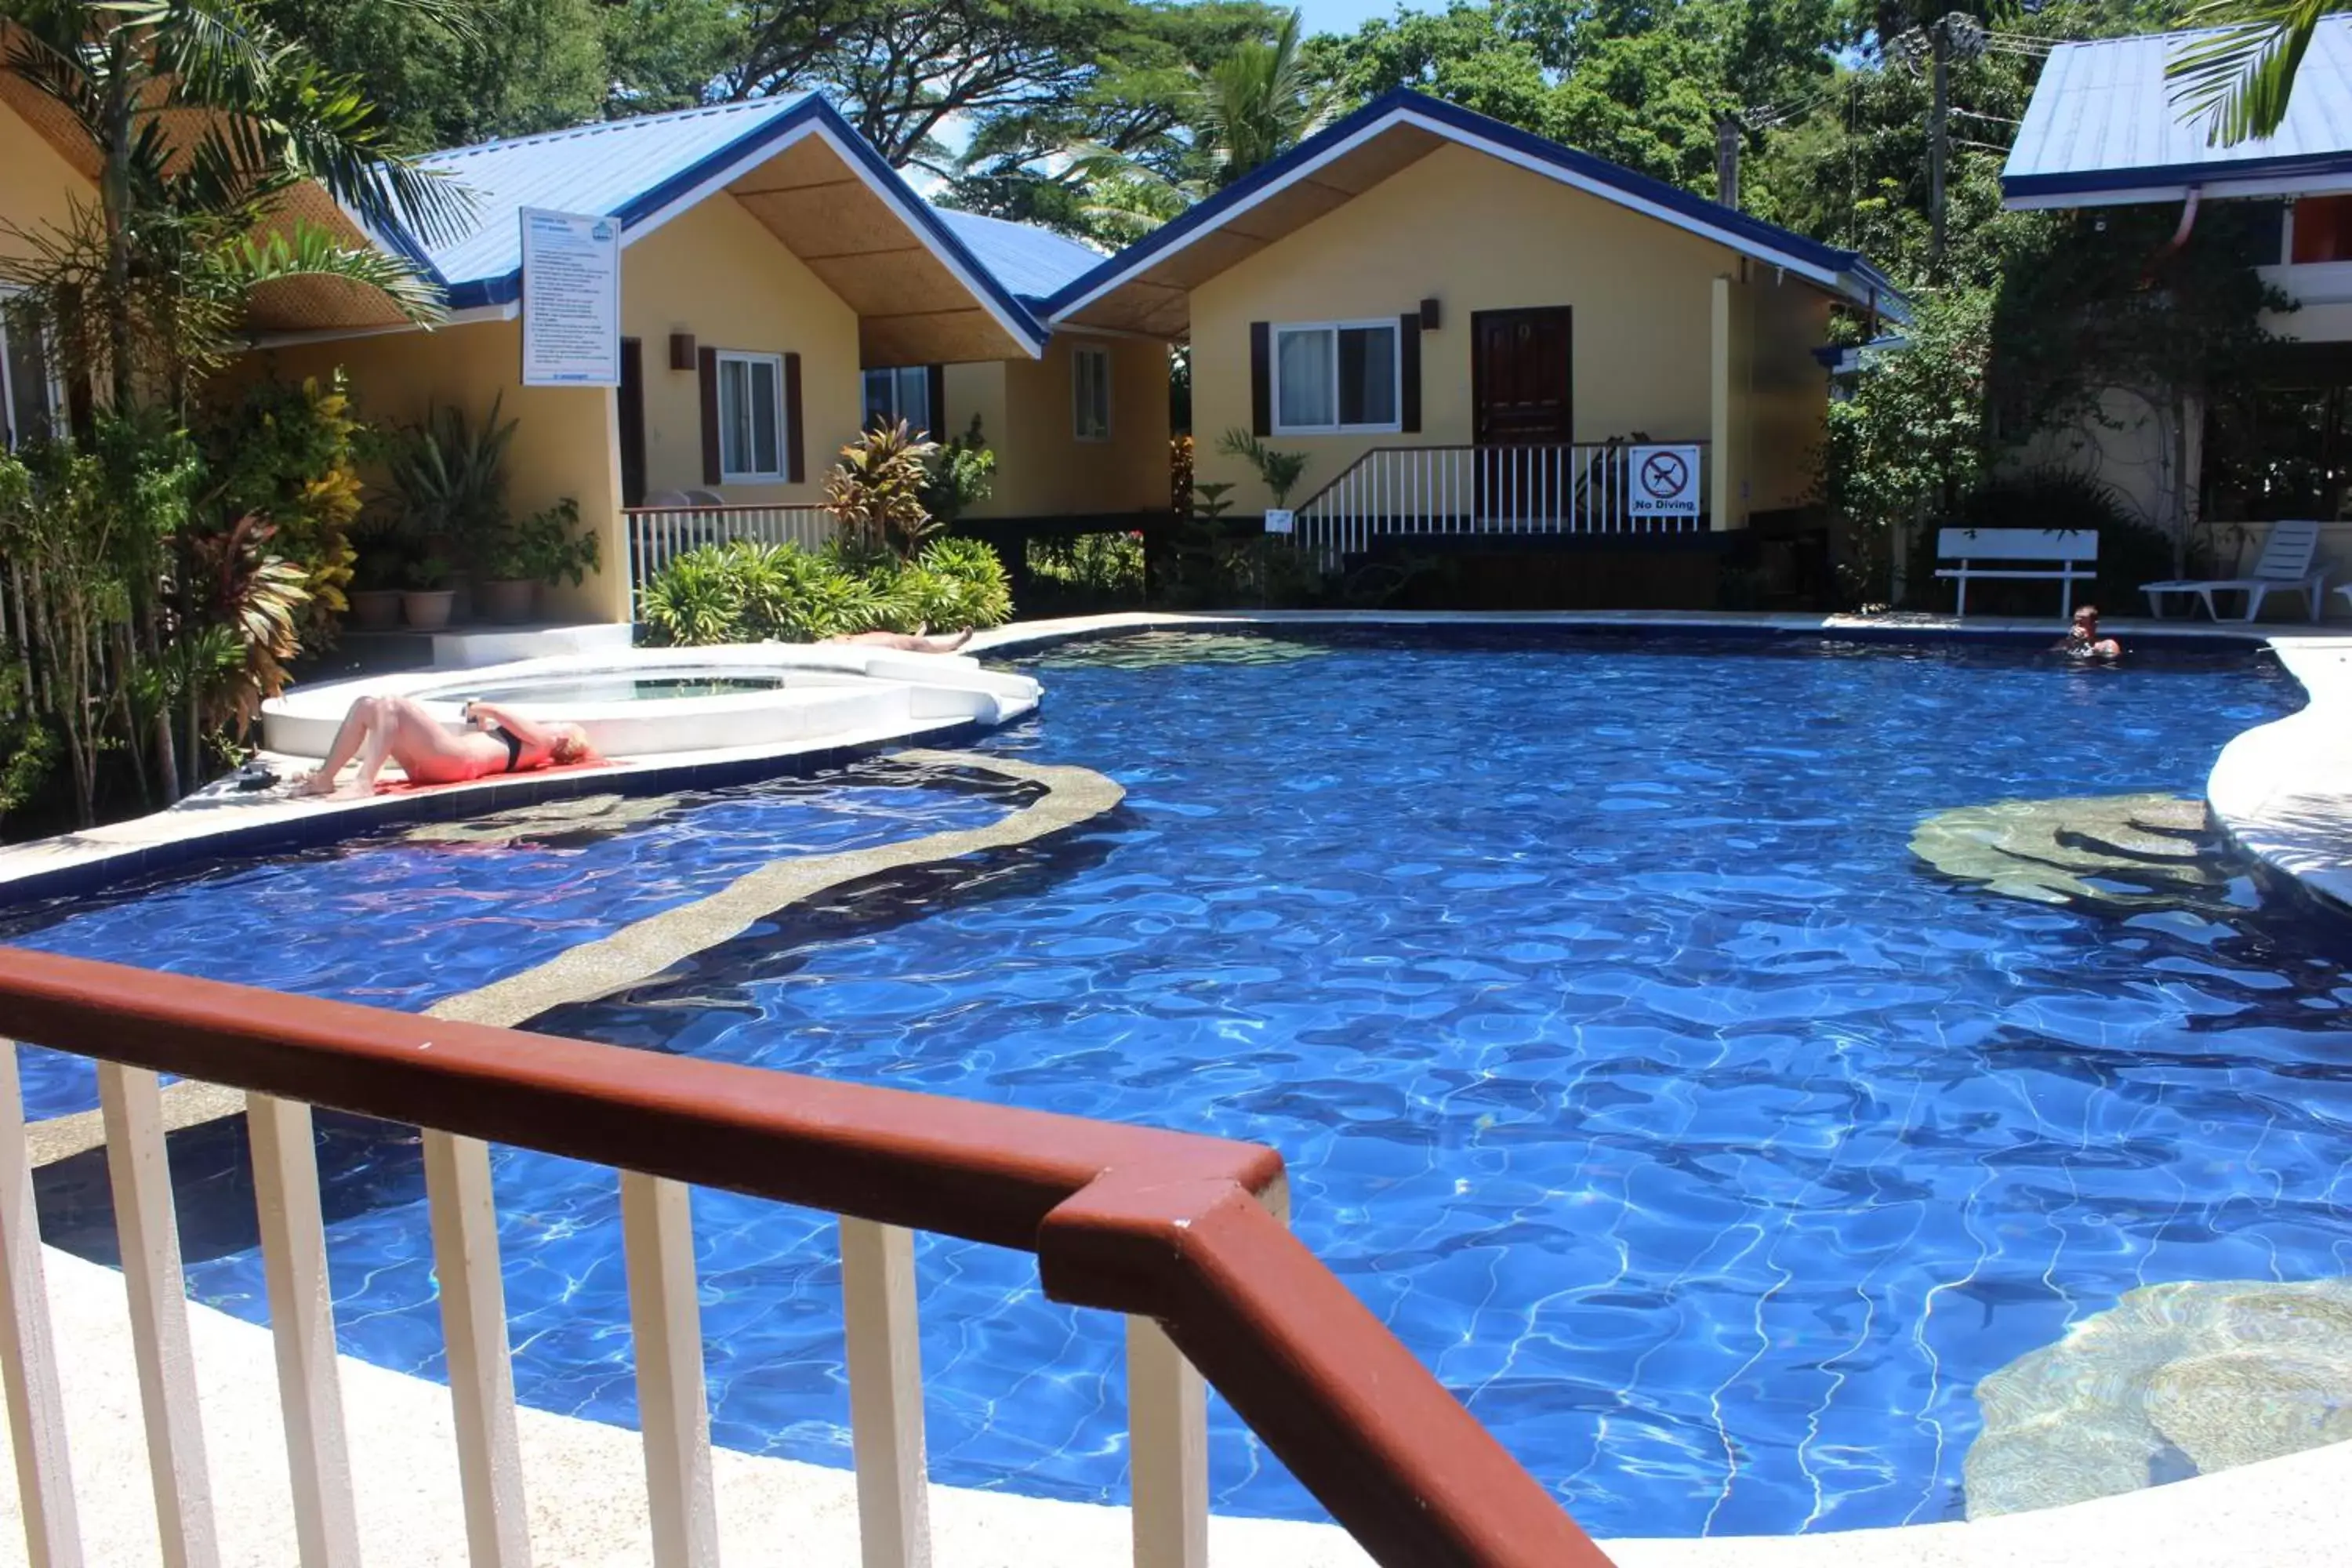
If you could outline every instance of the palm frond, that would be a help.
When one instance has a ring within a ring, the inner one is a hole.
[[[2180,46],[2166,63],[2172,103],[2187,122],[2203,125],[2208,144],[2229,146],[2274,134],[2287,112],[2298,71],[2320,19],[2334,8],[2329,0],[2214,0],[2191,13],[2190,22],[2219,26],[2219,30]]]
[[[446,316],[446,302],[439,289],[405,260],[370,246],[346,246],[316,226],[298,221],[287,228],[245,237],[222,248],[214,258],[225,281],[242,290],[298,278],[333,278],[381,293],[410,320],[422,323],[436,322]]]

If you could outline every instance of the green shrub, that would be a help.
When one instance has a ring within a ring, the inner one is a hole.
[[[893,560],[860,562],[855,551],[808,552],[791,545],[765,546],[744,542],[692,550],[675,558],[647,584],[641,614],[646,640],[659,646],[698,646],[775,640],[803,642],[877,629],[950,631],[1000,624],[1010,616],[1009,589],[1002,565],[989,547],[975,541],[938,541],[926,549],[919,564],[900,568]]]

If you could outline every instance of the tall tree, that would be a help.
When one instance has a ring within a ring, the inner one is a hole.
[[[1276,158],[1321,125],[1330,97],[1312,74],[1301,52],[1303,15],[1295,9],[1286,15],[1272,39],[1244,41],[1203,74],[1196,130],[1214,165],[1213,184],[1222,189]]]

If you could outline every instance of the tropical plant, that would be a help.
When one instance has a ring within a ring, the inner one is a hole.
[[[2203,125],[2209,143],[2230,145],[2274,134],[2289,109],[2297,76],[2321,18],[2341,8],[2330,0],[2208,0],[2189,13],[2189,24],[2219,30],[2179,45],[2166,62],[2174,103],[2186,121]]]
[[[1215,162],[1214,186],[1222,189],[1276,158],[1319,128],[1328,113],[1329,93],[1311,71],[1301,52],[1303,15],[1296,8],[1285,16],[1272,38],[1245,40],[1202,76],[1197,126]]]
[[[358,564],[354,531],[363,505],[354,451],[363,431],[352,413],[345,378],[338,370],[323,384],[315,377],[293,384],[270,377],[250,384],[232,404],[203,419],[197,427],[206,474],[203,495],[205,511],[231,524],[249,517],[268,525],[270,551],[301,571],[304,599],[296,628],[305,647],[330,647]]]
[[[565,498],[552,506],[490,532],[478,547],[477,568],[492,580],[525,580],[552,586],[567,581],[575,587],[584,583],[586,573],[599,569],[602,552],[596,535],[579,531],[579,510],[576,499]]]
[[[1013,611],[1009,577],[996,549],[982,540],[949,538],[932,541],[923,551],[917,564],[925,583],[920,610],[926,627],[934,632],[987,629],[1009,621]]]
[[[190,602],[184,608],[194,629],[173,642],[172,653],[179,661],[188,758],[198,758],[206,729],[224,729],[241,737],[264,701],[279,694],[291,677],[287,666],[301,648],[299,614],[311,596],[306,569],[270,550],[278,529],[257,514],[247,513],[224,531],[191,539]]]
[[[902,566],[891,556],[874,567],[859,567],[836,552],[811,552],[792,545],[765,545],[741,541],[685,552],[667,563],[648,584],[640,617],[648,641],[662,646],[703,646],[770,640],[807,641],[877,629],[943,631],[1001,624],[1011,613],[1008,580],[992,550],[976,540],[940,540],[928,546],[918,563]]]
[[[1253,467],[1272,495],[1274,509],[1286,509],[1290,495],[1303,477],[1309,461],[1309,454],[1277,450],[1267,447],[1250,431],[1236,427],[1228,429],[1220,439],[1218,449],[1223,455],[1242,457]]]
[[[392,431],[382,454],[390,482],[389,500],[394,530],[411,542],[432,549],[470,551],[483,547],[507,527],[505,455],[520,422],[499,422],[503,396],[494,399],[486,418],[478,424],[455,405],[432,405],[423,419]]]
[[[656,646],[709,646],[749,639],[740,635],[745,609],[741,570],[726,547],[703,547],[680,553],[654,574],[646,586],[639,617],[648,641]]]
[[[985,443],[981,416],[975,413],[964,433],[939,444],[926,464],[927,478],[919,497],[927,511],[943,526],[950,526],[966,510],[988,499],[992,492],[992,478],[998,457]]]
[[[64,226],[17,232],[26,254],[9,266],[10,279],[34,295],[68,386],[108,385],[118,410],[136,405],[148,371],[154,391],[183,411],[200,374],[226,356],[241,307],[256,288],[294,277],[331,277],[379,291],[415,321],[438,315],[438,296],[404,256],[364,240],[348,244],[302,216],[288,217],[284,199],[296,186],[313,182],[373,230],[451,233],[466,206],[455,185],[399,155],[389,142],[386,121],[356,80],[331,73],[271,26],[247,0],[16,0],[9,8],[5,68],[57,107],[91,149],[98,168],[95,202],[79,203]]]
[[[941,525],[925,506],[923,498],[936,444],[916,438],[904,420],[867,431],[841,449],[840,460],[828,477],[822,505],[838,522],[845,541],[859,549],[887,548],[902,561],[911,558],[922,542]]]

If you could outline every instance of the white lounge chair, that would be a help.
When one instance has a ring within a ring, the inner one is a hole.
[[[2302,595],[2310,619],[2315,623],[2320,619],[2326,568],[2314,570],[2313,563],[2321,531],[2317,521],[2299,520],[2273,523],[2252,574],[2244,578],[2207,580],[2172,580],[2142,584],[2153,616],[2161,618],[2166,595],[2192,595],[2202,602],[2210,618],[2220,620],[2213,595],[2222,592],[2239,592],[2246,595],[2245,622],[2257,619],[2269,591],[2292,591]]]

